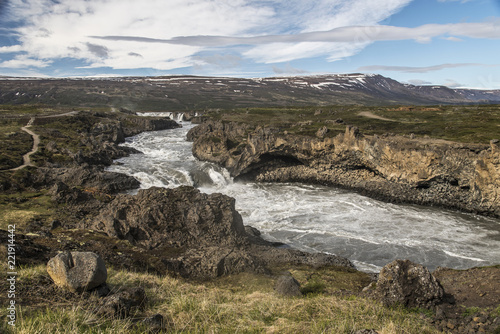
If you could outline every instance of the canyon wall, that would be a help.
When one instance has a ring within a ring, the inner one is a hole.
[[[357,128],[347,126],[345,133],[330,138],[319,130],[316,137],[295,135],[277,128],[255,127],[243,124],[208,121],[192,129],[188,134],[188,139],[194,142],[193,153],[198,159],[216,163],[228,169],[233,177],[269,182],[305,182],[337,186],[353,190],[386,201],[440,206],[500,217],[500,150],[498,141],[492,140],[489,145],[456,143],[437,139],[396,136],[367,136],[360,133]]]

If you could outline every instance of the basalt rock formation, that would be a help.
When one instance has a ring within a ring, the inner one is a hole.
[[[248,235],[240,215],[235,209],[235,199],[221,194],[205,194],[194,188],[185,186],[174,189],[154,188],[139,191],[137,195],[118,195],[94,218],[84,224],[84,228],[103,232],[109,236],[125,240],[142,249],[155,252],[171,273],[186,277],[205,279],[244,271],[265,272],[269,266],[289,263],[316,266],[330,265],[354,268],[351,262],[345,258],[324,254],[310,254],[286,248],[280,248],[253,235]]]
[[[233,177],[245,177],[260,181],[320,183],[348,188],[387,201],[441,206],[500,217],[500,145],[493,139],[489,145],[464,144],[439,140],[386,135],[382,136],[364,136],[355,127],[347,126],[345,133],[332,137],[312,137],[289,134],[276,128],[254,127],[243,124],[208,121],[192,129],[188,134],[188,139],[194,142],[193,153],[198,159],[216,163],[227,168]]]

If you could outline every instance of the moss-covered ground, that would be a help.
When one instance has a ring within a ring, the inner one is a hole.
[[[370,135],[375,134],[381,135],[385,134],[412,135],[419,137],[429,137],[467,143],[488,143],[492,139],[500,139],[500,105],[475,105],[473,106],[427,106],[375,107],[347,106],[276,108],[254,108],[226,110],[215,110],[204,115],[210,118],[227,122],[241,122],[252,125],[269,126],[279,127],[283,131],[296,134],[313,136],[320,127],[326,126],[329,131],[327,136],[333,136],[345,131],[345,126],[350,125],[358,127],[362,133]]]

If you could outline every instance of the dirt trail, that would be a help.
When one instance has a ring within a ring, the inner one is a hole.
[[[25,126],[20,129],[31,135],[33,139],[33,145],[32,150],[24,155],[23,156],[23,163],[22,165],[15,168],[11,169],[13,171],[22,169],[28,166],[33,166],[32,162],[31,161],[30,156],[38,151],[38,149],[40,142],[40,136],[27,128],[31,127],[34,122],[35,118],[33,117],[32,117],[26,126]]]
[[[14,171],[19,170],[29,166],[33,166],[33,163],[31,161],[30,156],[38,151],[39,144],[40,144],[40,136],[27,128],[31,127],[34,123],[36,117],[31,117],[29,121],[26,126],[22,127],[21,126],[21,130],[31,135],[33,139],[33,147],[31,151],[23,155],[23,163],[22,165],[9,170]],[[79,111],[73,111],[65,113],[52,115],[42,116],[36,116],[39,118],[52,118],[64,116],[73,116],[79,113]]]

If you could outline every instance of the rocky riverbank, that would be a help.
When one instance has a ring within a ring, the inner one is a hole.
[[[344,187],[386,201],[438,206],[500,217],[500,147],[498,141],[492,140],[489,145],[477,144],[464,144],[435,139],[390,135],[364,135],[355,127],[347,126],[345,132],[334,137],[326,137],[327,128],[319,129],[315,136],[306,136],[291,134],[276,127],[252,126],[240,123],[226,123],[215,121],[207,121],[192,129],[188,134],[188,139],[193,141],[193,154],[201,160],[214,162],[228,169],[232,176],[270,182],[296,182],[316,183]]]

